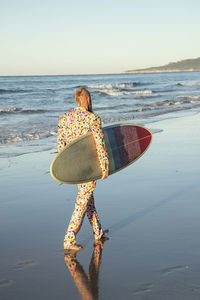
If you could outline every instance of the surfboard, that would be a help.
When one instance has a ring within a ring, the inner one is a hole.
[[[102,173],[98,159],[94,137],[91,133],[85,135],[78,138],[69,144],[55,156],[51,164],[50,171],[51,175],[56,181],[67,184],[77,184],[99,179],[102,177]],[[120,125],[108,126],[103,128],[105,142],[109,158],[109,175],[113,174],[119,171],[133,163],[145,153],[151,143],[152,137],[152,133],[144,127],[132,124],[118,124]]]

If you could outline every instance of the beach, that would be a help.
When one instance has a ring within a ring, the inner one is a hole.
[[[69,262],[62,251],[64,234],[73,210],[77,189],[75,185],[61,185],[52,179],[49,173],[49,167],[56,150],[56,144],[54,149],[12,157],[0,158],[0,184],[1,188],[0,213],[1,258],[0,281],[0,299],[7,300],[22,299],[67,299],[71,300],[86,299],[116,300],[120,299],[171,300],[200,299],[200,262],[199,258],[200,242],[198,233],[200,224],[199,214],[200,210],[199,196],[200,190],[199,180],[200,120],[200,114],[196,113],[177,118],[172,118],[157,122],[149,123],[147,127],[154,132],[151,146],[141,158],[129,167],[103,181],[99,179],[95,193],[96,206],[104,229],[109,229],[109,240],[105,242],[97,258],[96,272],[91,273],[88,269],[94,262],[92,256],[94,250],[92,232],[89,223],[86,217],[77,239],[84,247],[73,260],[77,267],[77,275],[75,281],[69,270]]]

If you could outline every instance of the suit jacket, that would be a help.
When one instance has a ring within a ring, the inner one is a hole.
[[[59,118],[58,127],[58,135],[57,144],[58,152],[65,146],[71,142],[75,139],[90,132],[93,134],[96,145],[96,148],[100,164],[102,171],[108,170],[109,166],[108,155],[106,151],[106,146],[104,140],[103,132],[101,124],[101,120],[99,116],[88,111],[84,108],[80,107],[77,107],[72,110],[64,114]]]

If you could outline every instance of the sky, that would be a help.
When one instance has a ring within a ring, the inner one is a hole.
[[[21,75],[54,75],[77,74],[119,73],[127,70],[157,66],[184,59],[200,57],[200,23],[199,19],[200,5],[200,0],[169,0],[165,1],[157,0],[82,0],[0,0],[0,76]]]

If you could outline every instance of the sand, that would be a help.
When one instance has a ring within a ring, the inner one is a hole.
[[[0,160],[0,188],[1,192],[0,209],[0,228],[1,244],[0,259],[1,263],[0,274],[0,300],[47,299],[99,299],[103,300],[134,299],[171,300],[200,299],[200,241],[199,237],[200,219],[200,203],[199,199],[200,189],[200,161],[199,157],[200,149],[200,114],[188,116],[149,124],[148,128],[155,132],[152,144],[144,156],[131,166],[103,181],[99,181],[95,192],[96,206],[101,219],[102,225],[110,230],[109,240],[104,243],[103,250],[99,252],[103,257],[92,258],[94,248],[91,228],[86,218],[77,240],[84,246],[84,250],[80,252],[72,260],[77,267],[77,274],[76,281],[72,278],[61,250],[65,231],[73,210],[77,189],[72,185],[60,185],[50,177],[48,172],[50,163],[53,157],[52,151],[48,151]]]

